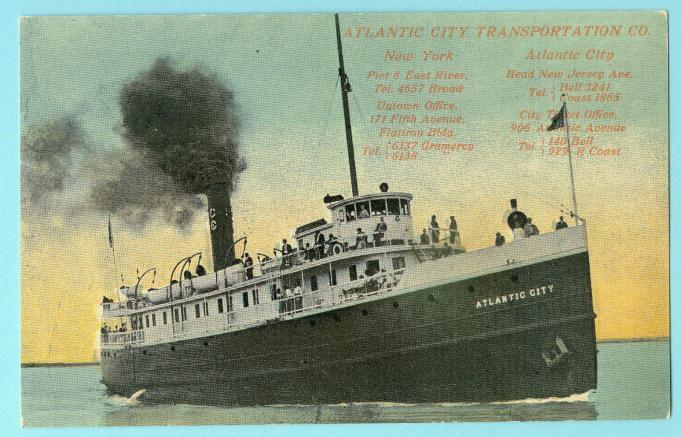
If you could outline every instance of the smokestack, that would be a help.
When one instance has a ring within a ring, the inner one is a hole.
[[[209,221],[210,222],[213,264],[215,271],[223,269],[231,265],[235,257],[234,247],[234,232],[232,218],[232,213],[228,186],[216,186],[209,189],[207,193]]]

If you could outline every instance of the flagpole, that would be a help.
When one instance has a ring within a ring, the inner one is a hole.
[[[123,286],[123,276],[120,272],[117,265],[117,261],[115,251],[113,238],[113,234],[111,222],[111,214],[109,214],[108,229],[109,244],[112,250],[114,264],[115,270],[115,274],[120,273],[121,283]],[[118,292],[115,292],[117,300],[119,300],[119,296]],[[118,281],[115,281],[115,285],[116,283]]]
[[[572,193],[573,207],[573,212],[575,219],[576,225],[577,227],[579,223],[577,205],[575,183],[572,161],[572,155],[570,143],[569,124],[568,125],[567,106],[565,101],[562,108],[563,112],[563,116],[566,129],[566,134],[568,151],[569,169],[571,180]]]

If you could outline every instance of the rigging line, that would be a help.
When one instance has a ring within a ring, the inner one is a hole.
[[[359,113],[361,118],[364,129],[365,132],[370,130],[369,129],[367,125],[367,119],[364,114],[361,108],[361,105],[357,99],[355,93],[352,93],[353,99],[356,104]]]
[[[336,95],[336,90],[339,84],[340,77],[337,74],[335,85],[328,98],[327,113],[323,119],[325,123],[321,127],[325,133],[320,133],[318,129],[318,140],[316,149],[319,150],[323,140],[326,140],[329,132],[327,128],[329,124],[329,116],[332,110],[332,103],[334,99],[335,93]]]

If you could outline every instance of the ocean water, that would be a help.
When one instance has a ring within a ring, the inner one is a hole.
[[[241,424],[292,423],[328,423],[505,421],[628,419],[650,419],[667,417],[670,409],[670,361],[668,341],[635,342],[599,343],[598,348],[598,389],[590,393],[562,399],[529,400],[500,403],[402,404],[371,403],[328,405],[300,405],[241,407],[223,407],[183,405],[150,405],[120,397],[106,395],[104,386],[98,382],[101,377],[98,366],[50,367],[28,367],[22,369],[22,416],[24,427],[96,426]]]

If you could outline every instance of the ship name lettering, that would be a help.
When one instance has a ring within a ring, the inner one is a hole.
[[[476,308],[480,308],[503,304],[509,303],[526,299],[527,298],[541,297],[545,295],[553,293],[554,284],[548,284],[548,285],[510,293],[500,294],[493,297],[480,299],[476,301]]]

